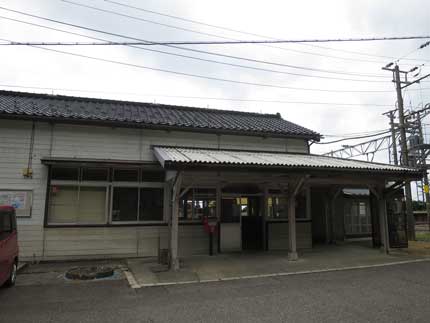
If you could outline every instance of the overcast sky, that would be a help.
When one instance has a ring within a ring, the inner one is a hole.
[[[56,47],[52,49],[76,53],[148,67],[231,80],[288,87],[342,91],[388,91],[384,92],[326,92],[246,85],[171,74],[134,67],[129,67],[51,52],[31,47],[3,46],[0,52],[0,88],[37,92],[120,99],[268,113],[280,112],[282,117],[328,136],[323,141],[335,140],[328,135],[349,134],[388,128],[387,118],[381,114],[394,107],[396,96],[389,72],[382,71],[381,67],[399,57],[407,56],[399,61],[400,68],[407,70],[418,64],[428,63],[421,69],[421,76],[430,72],[430,46],[415,51],[425,40],[374,42],[279,45],[193,45],[184,47],[265,61],[272,64],[265,64],[205,54],[162,46],[144,48],[230,63],[273,70],[272,72],[230,66],[121,46]],[[422,35],[430,35],[430,2],[425,0],[391,1],[272,1],[226,0],[210,1],[180,0],[158,1],[115,0],[122,3],[149,10],[237,30],[280,39],[371,37]],[[1,6],[77,25],[151,41],[182,40],[222,40],[221,37],[239,39],[259,39],[263,38],[179,20],[124,7],[101,0],[70,0],[83,4],[135,17],[135,19],[81,7],[58,0],[10,0],[0,2]],[[0,19],[0,38],[15,41],[92,41],[90,39]],[[125,41],[126,39],[66,26],[1,10],[0,16],[17,19],[109,40]],[[430,82],[412,86],[405,94],[405,105],[417,107],[430,102]],[[213,100],[207,98],[249,100],[288,101],[336,103],[340,105]],[[319,153],[338,148],[343,142],[331,145],[312,145],[312,152]],[[83,90],[88,92],[14,88],[5,85]],[[387,152],[382,152],[376,160],[387,161]],[[206,97],[202,99],[181,98],[169,96]],[[165,24],[190,31],[155,24],[148,21]],[[279,64],[296,66],[300,68],[290,68]],[[285,73],[303,74],[308,76],[293,75]]]

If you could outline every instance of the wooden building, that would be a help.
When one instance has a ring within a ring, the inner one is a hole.
[[[391,245],[384,241],[399,240],[398,224],[391,232],[386,199],[401,188],[404,182],[422,176],[416,169],[334,158],[310,154],[309,144],[320,139],[320,134],[273,115],[99,99],[0,91],[0,204],[14,204],[17,209],[21,258],[37,260],[156,256],[160,249],[169,249],[172,268],[177,268],[179,255],[205,254],[209,252],[209,237],[203,221],[216,225],[212,247],[214,253],[247,250],[289,250],[290,259],[298,259],[297,250],[311,248],[314,243],[341,239],[336,218],[344,211],[336,212],[335,201],[344,188],[364,188],[370,190],[374,203],[369,208],[374,246],[383,246],[387,252]]]

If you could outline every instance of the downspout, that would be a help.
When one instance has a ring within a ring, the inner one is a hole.
[[[33,120],[31,129],[30,140],[29,148],[28,159],[27,168],[23,170],[23,176],[26,178],[32,178],[33,176],[32,166],[33,158],[34,143],[35,133],[35,123]]]

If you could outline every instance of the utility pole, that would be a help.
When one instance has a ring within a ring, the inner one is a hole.
[[[401,164],[405,166],[409,166],[408,159],[408,155],[407,142],[405,120],[404,115],[404,111],[401,82],[399,66],[396,63],[394,71],[396,86],[397,97],[399,118],[399,122],[401,153]],[[409,240],[416,240],[415,231],[415,219],[413,214],[412,203],[412,199],[411,186],[410,181],[406,181],[405,184],[406,206],[407,220],[407,226],[408,236]]]
[[[430,201],[429,182],[428,178],[427,169],[426,159],[427,155],[425,150],[423,147],[421,150],[421,160],[423,171],[423,181],[424,185],[423,190],[424,190],[426,206],[427,218],[427,222],[429,230],[430,232]],[[420,144],[423,145],[424,143],[424,137],[422,128],[421,117],[420,112],[417,112],[417,116],[416,121],[417,119],[418,132],[420,140]]]
[[[403,89],[413,84],[418,83],[422,80],[430,76],[430,73],[411,82],[407,80],[408,73],[417,70],[419,67],[415,67],[409,71],[401,71],[396,62],[394,68],[390,67],[395,63],[390,63],[381,69],[393,72],[393,81],[396,85],[397,99],[399,123],[398,125],[400,133],[400,141],[401,155],[400,164],[404,166],[409,166],[407,142],[406,131],[406,126],[402,93],[402,89]],[[406,212],[407,216],[407,224],[408,240],[415,240],[415,221],[412,206],[412,195],[410,181],[405,181]],[[401,81],[400,74],[404,74],[404,81]]]
[[[395,165],[398,165],[397,145],[396,142],[396,132],[394,120],[395,114],[394,116],[395,112],[396,111],[392,110],[385,113],[383,114],[388,116],[390,120],[390,124],[391,138],[392,144],[393,160]]]
[[[388,70],[393,72],[394,82],[396,83],[397,101],[399,121],[400,141],[401,153],[400,164],[404,166],[408,166],[408,155],[407,142],[405,122],[403,101],[402,92],[402,82],[400,78],[400,73],[404,73],[407,78],[407,72],[400,71],[399,66],[396,64],[393,70],[389,68],[392,64],[390,64],[383,68],[384,70]],[[412,195],[410,181],[405,181],[406,212],[407,216],[407,224],[408,240],[415,240],[415,220],[413,215],[412,202]]]

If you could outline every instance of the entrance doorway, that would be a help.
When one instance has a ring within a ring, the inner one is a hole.
[[[262,249],[263,245],[262,240],[263,236],[262,227],[263,226],[261,213],[260,210],[260,197],[241,197],[241,228],[242,250],[258,250]]]
[[[222,197],[220,236],[220,251],[251,250],[259,250],[263,248],[263,222],[261,204],[262,196],[242,195],[232,195]]]

